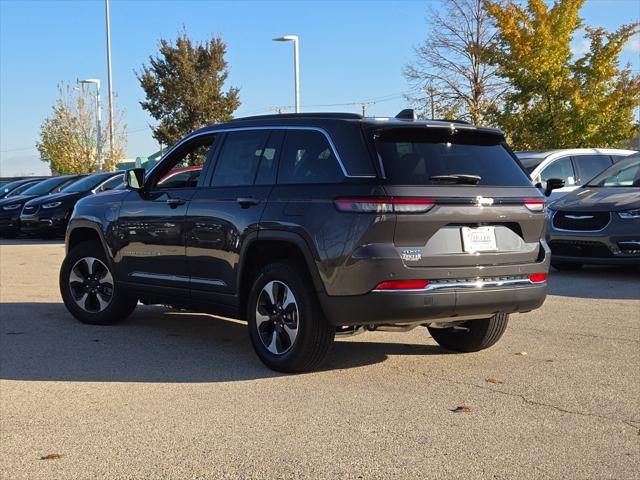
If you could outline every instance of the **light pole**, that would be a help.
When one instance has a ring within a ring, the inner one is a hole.
[[[112,85],[111,58],[110,29],[110,7],[109,0],[105,0],[106,24],[107,64],[108,82],[108,98],[109,120],[109,134],[110,156],[113,159],[114,129],[113,104]]]
[[[96,84],[96,99],[97,121],[97,145],[98,167],[98,171],[101,172],[102,170],[102,143],[101,120],[101,109],[102,111],[100,96],[100,79],[86,79],[84,80],[77,80],[77,84]]]
[[[294,51],[294,74],[295,96],[295,112],[300,113],[299,85],[299,52],[298,47],[299,39],[297,35],[287,35],[273,39],[273,41],[284,42],[289,41],[293,41]]]

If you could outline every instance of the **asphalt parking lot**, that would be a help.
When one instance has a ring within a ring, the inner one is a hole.
[[[61,242],[0,241],[0,475],[2,479],[178,478],[182,479],[257,478],[465,478],[513,479],[517,478],[640,479],[640,270],[613,268],[591,268],[569,273],[552,272],[549,297],[541,310],[514,316],[504,338],[492,349],[471,355],[450,354],[438,347],[423,327],[407,333],[370,333],[337,341],[322,371],[289,377],[264,368],[252,351],[243,323],[154,307],[139,307],[128,321],[112,328],[80,325],[67,313],[59,297],[56,275],[65,250]]]

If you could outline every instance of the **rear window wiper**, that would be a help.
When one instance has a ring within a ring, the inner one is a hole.
[[[432,181],[436,181],[446,183],[465,184],[472,185],[476,185],[481,181],[481,177],[477,175],[461,174],[450,174],[446,175],[441,175],[431,176],[430,179]]]

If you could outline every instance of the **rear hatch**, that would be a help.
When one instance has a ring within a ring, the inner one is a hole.
[[[425,208],[410,209],[406,212],[397,211],[394,243],[407,267],[442,267],[499,265],[532,263],[539,260],[541,252],[540,240],[544,233],[546,222],[543,199],[507,146],[501,132],[491,129],[482,129],[464,125],[449,125],[409,124],[405,126],[390,125],[371,130],[369,134],[380,160],[386,193],[402,204],[403,200],[414,201],[418,204],[423,200]]]

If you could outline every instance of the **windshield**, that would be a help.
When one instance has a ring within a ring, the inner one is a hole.
[[[41,195],[46,194],[53,190],[60,185],[68,181],[70,177],[55,177],[50,179],[43,181],[29,188],[22,193],[25,195]]]
[[[5,195],[18,189],[23,184],[24,180],[17,180],[17,181],[6,183],[8,184],[2,185],[0,187],[0,196]],[[28,181],[25,185],[29,185]]]
[[[109,178],[110,178],[111,174],[98,174],[85,177],[69,185],[60,191],[66,193],[71,193],[86,192],[91,190]]]
[[[620,161],[607,169],[599,175],[592,179],[587,185],[587,187],[640,187],[640,155],[637,154]]]
[[[502,136],[495,134],[459,131],[453,134],[441,129],[429,131],[412,128],[383,130],[376,135],[376,147],[382,159],[386,178],[391,183],[398,185],[415,185],[474,184],[488,186],[531,186],[531,181],[507,149]]]
[[[31,187],[35,184],[40,182],[40,180],[36,180],[36,181],[25,182],[25,183],[10,191],[6,196],[7,198],[15,196],[20,195],[26,190]],[[8,186],[4,187],[8,189]]]

